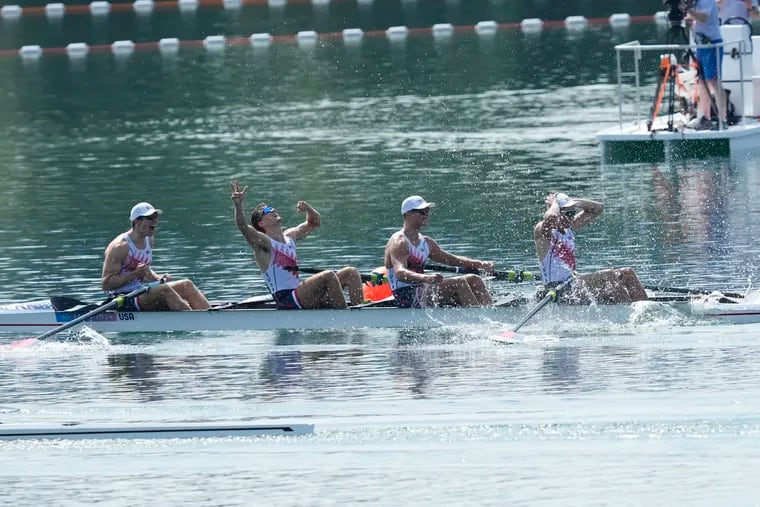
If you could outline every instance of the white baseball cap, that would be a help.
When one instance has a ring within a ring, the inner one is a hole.
[[[435,203],[426,202],[423,197],[416,195],[407,197],[402,203],[401,210],[402,215],[403,215],[413,210],[417,210],[429,208],[435,206]]]
[[[560,208],[569,208],[573,207],[577,205],[577,201],[571,198],[565,193],[557,193],[555,197],[556,201]]]
[[[162,214],[162,210],[154,208],[150,203],[146,202],[141,202],[133,206],[130,215],[130,221],[134,221],[140,217],[153,215],[154,214]]]

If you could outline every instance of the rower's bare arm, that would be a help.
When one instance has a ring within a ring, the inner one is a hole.
[[[388,248],[388,256],[396,276],[400,281],[411,284],[434,283],[438,283],[441,275],[418,273],[407,268],[408,246],[406,240],[402,235],[396,234],[389,240]]]
[[[573,217],[572,224],[573,229],[578,230],[584,226],[593,222],[603,213],[604,207],[603,203],[586,199],[576,199],[577,204],[576,207],[581,210]]]
[[[533,230],[533,234],[537,255],[540,263],[545,256],[550,244],[551,232],[552,226],[546,220],[542,220],[535,225]]]
[[[148,265],[139,265],[138,269],[122,275],[120,273],[122,264],[126,258],[129,252],[129,245],[124,241],[114,241],[106,249],[102,272],[101,285],[103,291],[109,291],[117,289],[125,285],[134,279],[149,276],[150,268]]]
[[[491,272],[495,269],[492,262],[480,260],[458,255],[452,254],[444,250],[438,245],[436,241],[428,237],[427,239],[430,250],[430,259],[439,263],[448,265],[461,267],[472,270],[483,270],[487,272]]]
[[[306,213],[306,217],[305,221],[298,225],[285,231],[285,235],[297,240],[303,239],[314,230],[318,228],[321,224],[321,215],[307,202],[302,200],[297,203],[297,213]]]
[[[238,229],[243,235],[248,243],[254,250],[265,249],[269,248],[269,239],[267,235],[253,227],[247,220],[245,216],[244,205],[244,199],[249,186],[245,186],[241,191],[237,180],[232,181],[232,193],[231,198],[234,204],[234,218],[235,224]]]

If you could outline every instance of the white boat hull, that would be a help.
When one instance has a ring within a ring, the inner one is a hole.
[[[270,424],[272,425],[200,423],[110,424],[100,424],[96,425],[75,423],[65,423],[61,424],[37,425],[16,425],[0,424],[0,440],[61,439],[147,439],[170,438],[203,438],[277,435],[286,436],[313,434],[314,426],[309,424],[294,424],[290,425]]]
[[[469,325],[507,325],[517,323],[532,307],[533,303],[514,306],[478,308],[401,309],[389,307],[374,307],[346,310],[307,310],[235,309],[174,312],[130,312],[106,311],[85,322],[88,327],[102,333],[127,332],[142,333],[163,332],[339,329],[362,328],[428,328]],[[573,323],[624,323],[649,310],[659,308],[739,323],[760,322],[760,307],[745,309],[739,304],[692,307],[686,301],[665,303],[648,301],[625,305],[596,305],[582,306],[550,304],[528,324],[555,322],[565,325]],[[54,311],[49,300],[0,306],[0,332],[31,335],[48,331],[74,319],[85,312]]]

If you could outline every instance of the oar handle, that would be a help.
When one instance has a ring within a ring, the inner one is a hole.
[[[540,276],[529,271],[519,270],[494,271],[493,273],[489,273],[482,270],[466,268],[459,266],[451,266],[432,264],[427,264],[425,268],[436,271],[466,274],[491,275],[497,280],[518,283],[523,281],[540,280]]]
[[[48,331],[36,337],[35,340],[42,340],[46,338],[70,328],[86,320],[111,308],[123,306],[125,300],[148,292],[150,289],[166,282],[163,278],[160,280],[147,283],[141,286],[128,294],[116,296],[115,298],[101,306],[54,329]]]

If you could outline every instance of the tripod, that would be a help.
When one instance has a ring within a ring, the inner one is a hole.
[[[666,89],[668,90],[668,103],[667,110],[668,118],[666,130],[672,132],[674,128],[674,116],[676,112],[676,86],[685,88],[678,75],[678,60],[673,54],[661,55],[657,87],[653,102],[650,109],[651,119],[647,121],[647,129],[651,132],[654,127],[654,123],[659,113]],[[679,12],[675,16],[672,11],[669,15],[670,27],[666,35],[666,44],[689,45],[689,40],[686,30],[682,23],[683,15]],[[690,48],[683,53],[681,60],[687,66],[690,60],[696,61],[695,56]],[[698,68],[698,76],[702,70]]]

